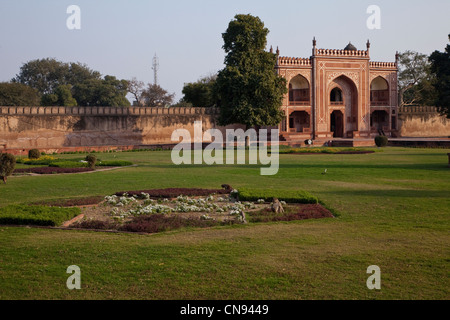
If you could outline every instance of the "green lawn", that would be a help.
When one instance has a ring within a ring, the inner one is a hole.
[[[32,203],[37,201],[111,194],[120,191],[176,187],[218,188],[225,183],[237,188],[303,189],[311,193],[339,213],[338,218],[284,223],[258,224],[197,230],[186,230],[154,235],[115,234],[98,232],[51,230],[34,228],[0,227],[0,299],[388,299],[449,299],[450,225],[450,170],[447,166],[449,149],[429,149],[385,148],[382,152],[360,155],[280,155],[280,170],[276,176],[259,176],[259,165],[189,166],[176,166],[171,163],[170,152],[141,152],[96,154],[102,160],[128,160],[139,166],[85,174],[10,178],[7,185],[0,185],[0,205]],[[381,267],[382,290],[372,292],[366,288],[367,269],[371,264]],[[70,264],[81,267],[82,289],[71,291],[66,288],[67,268]],[[76,159],[81,155],[62,155],[67,159]]]

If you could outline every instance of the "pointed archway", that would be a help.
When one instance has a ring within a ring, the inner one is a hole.
[[[330,121],[330,132],[334,132],[334,137],[347,137],[352,138],[354,132],[359,130],[359,126],[358,121],[359,117],[358,110],[358,91],[354,81],[343,74],[332,81],[329,87],[329,114],[332,115],[334,111],[340,111],[342,118],[342,133],[340,127],[339,128],[338,132],[331,130],[331,118]],[[334,118],[335,116],[336,125],[341,125],[338,118],[341,116],[336,112]]]

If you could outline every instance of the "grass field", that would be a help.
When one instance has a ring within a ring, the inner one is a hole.
[[[51,200],[111,194],[122,191],[177,187],[219,188],[225,182],[233,187],[299,189],[307,190],[340,214],[336,219],[330,219],[248,225],[197,230],[185,230],[153,235],[120,234],[11,227],[0,227],[0,299],[389,299],[449,299],[450,225],[450,170],[447,166],[449,149],[430,149],[385,148],[382,152],[358,155],[325,154],[311,155],[280,155],[280,170],[276,176],[260,176],[259,165],[228,165],[220,166],[192,165],[173,166],[168,151],[97,154],[103,160],[130,160],[138,166],[107,171],[72,175],[24,176],[10,178],[7,185],[0,185],[1,206]],[[82,290],[68,290],[66,268],[74,264],[81,268]],[[381,268],[381,290],[368,290],[366,269],[374,264]],[[67,159],[75,159],[81,155],[62,155]]]

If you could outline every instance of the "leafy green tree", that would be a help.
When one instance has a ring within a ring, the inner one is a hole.
[[[173,102],[175,94],[170,94],[163,88],[156,84],[148,84],[147,88],[142,92],[142,97],[143,105],[147,107],[163,107],[170,106]]]
[[[37,90],[41,95],[52,94],[57,87],[62,84],[67,84],[66,78],[69,73],[69,65],[50,58],[38,59],[27,62],[21,67],[20,72],[12,81],[15,82],[25,84]]]
[[[437,92],[437,98],[436,105],[439,107],[442,114],[446,114],[448,119],[450,117],[450,45],[447,45],[444,53],[437,51],[433,52],[430,57],[431,67],[431,72],[435,75],[436,79],[434,86]],[[450,34],[449,36],[449,42],[450,40]]]
[[[97,71],[91,70],[87,65],[79,63],[66,63],[49,58],[29,61],[22,66],[20,72],[12,81],[18,83],[25,84],[36,89],[42,98],[42,105],[49,105],[72,106],[76,105],[85,106],[129,106],[130,104],[126,98],[128,83],[126,80],[119,80],[112,76],[106,76],[102,79],[101,74]]]
[[[399,76],[398,80],[399,84],[399,98],[400,106],[417,105],[434,105],[436,98],[436,92],[433,85],[435,78],[431,72],[431,66],[426,55],[413,51],[409,50],[399,54]]]
[[[105,76],[105,79],[91,79],[79,84],[75,85],[73,89],[74,93],[73,96],[80,106],[109,106],[113,107],[130,106],[130,101],[126,98],[128,83],[126,80],[119,80],[112,76]]]
[[[16,83],[10,83],[4,82],[0,84],[0,106],[37,106],[40,102],[40,98],[38,92],[34,89],[24,84]]]
[[[100,72],[91,69],[85,64],[79,63],[75,63],[71,62],[73,63],[69,63],[69,72],[67,76],[66,75],[67,83],[73,85],[87,81],[93,79],[98,79],[98,80],[102,78]]]
[[[211,107],[216,105],[217,99],[217,95],[215,91],[215,86],[217,75],[210,75],[202,78],[196,82],[190,83],[185,84],[182,91],[184,95],[183,102],[189,103],[197,107]]]
[[[281,108],[283,98],[287,91],[285,79],[275,73],[276,58],[275,54],[265,51],[269,30],[264,27],[264,23],[257,17],[249,15],[236,15],[234,20],[230,22],[226,31],[223,35],[224,44],[223,48],[226,54],[225,61],[225,68],[219,72],[216,82],[216,91],[218,95],[220,110],[219,124],[224,125],[235,123],[245,124],[247,128],[271,125],[277,125],[281,122],[283,115]]]
[[[44,106],[77,106],[77,101],[73,98],[71,90],[72,86],[70,85],[60,85],[55,89],[55,93],[49,94],[44,95],[41,100],[41,104]]]

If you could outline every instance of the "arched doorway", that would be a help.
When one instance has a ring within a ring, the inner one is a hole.
[[[389,85],[387,81],[383,78],[380,75],[371,82],[370,95],[371,106],[389,106]]]
[[[331,132],[333,132],[333,137],[336,138],[343,138],[344,136],[344,117],[341,111],[337,110],[336,110],[331,113],[330,118],[330,124]]]
[[[289,83],[289,104],[294,106],[299,105],[310,105],[310,90],[309,83],[307,79],[301,75],[296,75]]]

